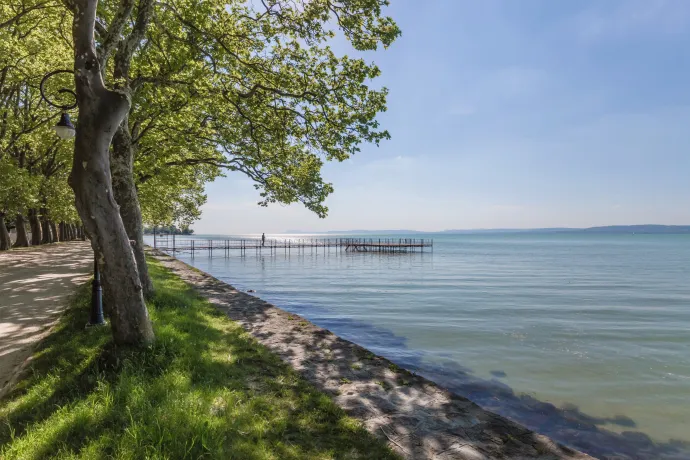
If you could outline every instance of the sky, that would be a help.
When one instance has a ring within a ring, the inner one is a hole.
[[[235,172],[207,186],[208,199],[200,220],[192,226],[197,233],[281,233],[287,230],[411,229],[429,231],[452,229],[571,227],[623,224],[690,224],[690,0],[555,1],[551,0],[393,0],[386,13],[396,20],[403,34],[390,48],[361,55],[381,67],[382,75],[372,84],[389,88],[388,110],[377,118],[393,138],[376,146],[366,145],[351,160],[324,166],[324,178],[334,184],[335,192],[328,198],[329,216],[322,220],[299,205],[258,207],[259,196],[249,180]],[[356,56],[344,43],[334,43],[334,50]]]

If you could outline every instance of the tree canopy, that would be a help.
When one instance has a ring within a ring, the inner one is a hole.
[[[170,224],[177,218],[189,223],[199,216],[198,206],[204,202],[203,185],[225,171],[238,171],[253,180],[261,195],[260,205],[300,202],[323,218],[328,213],[324,201],[334,188],[323,180],[320,172],[324,161],[342,161],[358,151],[362,142],[378,143],[389,135],[377,125],[376,115],[385,109],[386,89],[371,89],[366,83],[379,75],[379,68],[365,60],[336,55],[328,43],[336,37],[347,39],[356,50],[371,50],[390,45],[400,32],[394,22],[381,14],[386,1],[274,0],[261,2],[202,0],[169,0],[162,2],[123,0],[99,1],[96,37],[107,80],[114,87],[127,87],[133,95],[129,126],[137,151],[135,160],[136,178],[142,194],[142,210],[150,223]],[[37,91],[40,78],[51,70],[71,67],[72,52],[70,1],[13,0],[0,6],[0,90],[3,114],[0,156],[23,145],[39,151],[50,137],[46,131],[60,113],[42,102]],[[47,81],[54,98],[59,87],[72,88],[66,77]],[[144,46],[121,39],[137,32]],[[18,101],[17,96],[31,91],[30,101]],[[126,70],[114,68],[125,61]],[[179,200],[182,207],[169,204]]]
[[[383,12],[389,0],[13,0],[0,5],[0,169],[4,181],[14,184],[0,188],[0,204],[14,197],[1,213],[29,214],[33,231],[38,219],[81,220],[89,231],[95,251],[102,253],[107,281],[147,292],[147,277],[142,247],[143,224],[189,226],[198,216],[205,200],[204,185],[218,177],[239,172],[252,180],[260,195],[258,205],[301,203],[322,218],[329,212],[324,202],[335,188],[320,175],[323,164],[329,161],[343,161],[359,151],[363,143],[378,144],[390,134],[378,124],[377,115],[386,110],[387,89],[370,86],[381,72],[374,63],[333,50],[335,39],[360,52],[388,47],[401,33],[394,21]],[[73,75],[59,74],[45,83],[51,101],[79,105],[72,115],[78,129],[75,142],[60,142],[48,132],[61,113],[42,99],[38,88],[44,75],[58,69],[73,69]],[[120,299],[125,317],[146,308],[136,296]],[[141,283],[126,281],[128,271],[136,271]],[[133,261],[125,245],[132,240]],[[127,328],[126,319],[116,327]]]

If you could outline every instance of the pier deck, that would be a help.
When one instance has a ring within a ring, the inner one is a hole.
[[[212,239],[181,237],[174,235],[154,235],[154,248],[170,253],[181,252],[194,254],[198,252],[208,252],[212,257],[214,252],[218,255],[222,254],[227,257],[234,253],[244,254],[248,251],[259,253],[266,251],[270,253],[281,251],[288,253],[293,251],[302,252],[309,251],[318,253],[320,249],[324,254],[332,251],[391,253],[401,253],[433,251],[433,240],[429,239],[385,238],[314,238],[268,239],[264,242],[259,239]]]

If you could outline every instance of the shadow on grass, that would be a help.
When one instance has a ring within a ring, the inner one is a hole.
[[[331,458],[396,458],[382,442],[373,438],[359,423],[348,417],[324,394],[317,391],[221,312],[213,308],[154,261],[150,267],[158,293],[149,305],[157,337],[156,344],[144,350],[117,348],[111,343],[109,328],[83,330],[88,314],[89,285],[80,288],[55,332],[42,343],[25,377],[0,404],[0,459],[23,458],[70,457],[92,458],[117,457],[280,459]]]

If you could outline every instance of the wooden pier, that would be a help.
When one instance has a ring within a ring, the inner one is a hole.
[[[183,237],[175,235],[154,235],[154,248],[170,253],[190,253],[193,257],[197,252],[206,253],[210,256],[221,255],[228,258],[232,253],[244,255],[249,251],[259,254],[266,252],[273,254],[280,252],[287,254],[294,252],[299,253],[309,252],[314,253],[351,252],[393,253],[433,252],[433,240],[429,239],[383,238],[315,238],[305,239],[301,238],[281,239],[266,239],[264,243],[259,239],[211,239]]]

